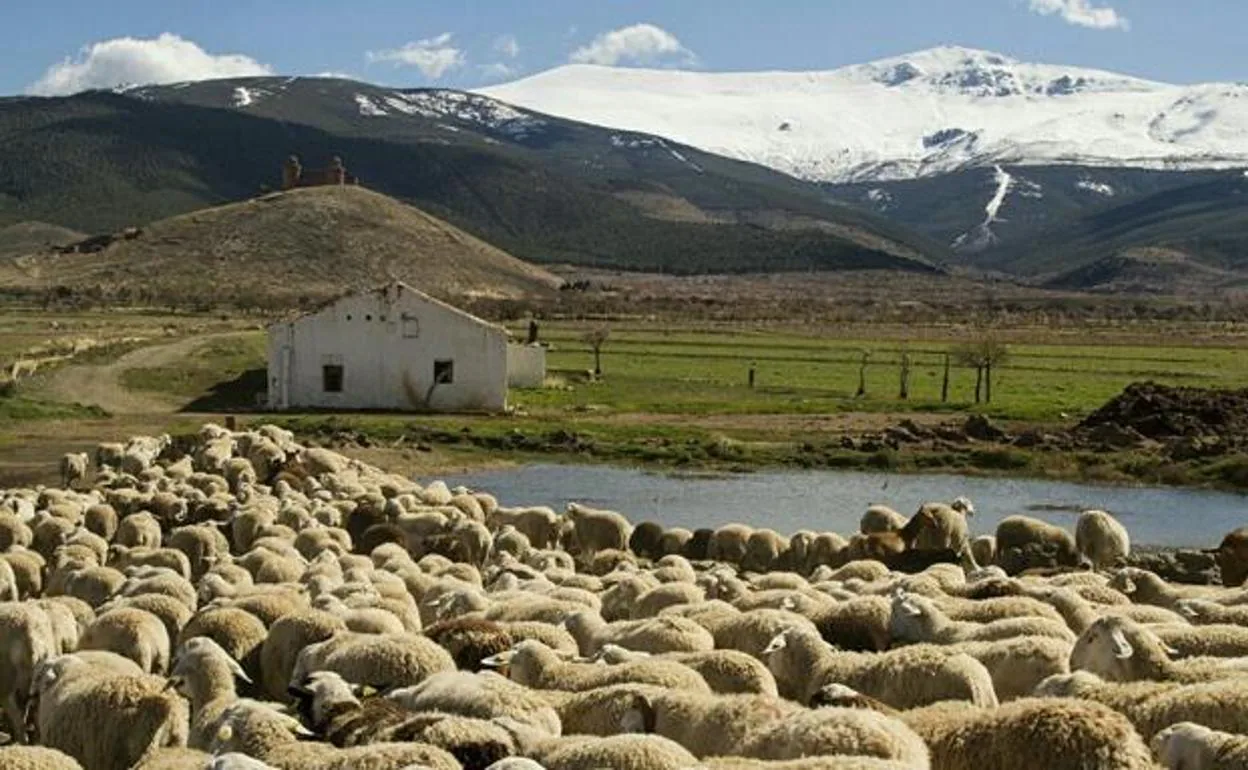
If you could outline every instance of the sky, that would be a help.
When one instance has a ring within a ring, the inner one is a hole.
[[[1242,30],[1248,27],[1248,3],[1243,0],[639,0],[349,0],[60,0],[50,5],[30,0],[0,0],[0,94],[56,95],[115,85],[265,74],[300,75],[335,74],[391,86],[476,87],[510,80],[569,63],[691,68],[708,71],[821,70],[874,60],[940,45],[989,49],[1027,61],[1099,68],[1167,82],[1248,81],[1248,57],[1242,56]]]

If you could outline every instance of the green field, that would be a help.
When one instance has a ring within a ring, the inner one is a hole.
[[[558,325],[543,333],[551,346],[547,362],[554,379],[571,383],[570,387],[516,392],[512,401],[532,411],[601,409],[619,413],[648,412],[671,414],[817,414],[841,412],[954,412],[976,409],[998,418],[1026,421],[1051,421],[1088,414],[1133,381],[1150,380],[1176,385],[1234,388],[1248,386],[1248,359],[1238,349],[1217,347],[1019,344],[1009,345],[1009,360],[993,374],[993,402],[974,405],[975,369],[954,365],[951,369],[948,403],[941,403],[944,354],[955,346],[951,343],[926,342],[906,344],[890,340],[816,338],[795,333],[726,331],[666,332],[634,328],[615,330],[602,350],[603,381],[581,383],[594,362],[588,345],[580,340],[581,329]],[[910,399],[899,400],[901,355],[911,356]],[[870,352],[865,398],[855,398],[863,350]],[[750,364],[756,365],[756,388],[746,385]]]

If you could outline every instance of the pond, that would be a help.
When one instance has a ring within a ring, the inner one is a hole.
[[[1129,529],[1134,544],[1174,547],[1211,547],[1227,532],[1248,523],[1248,496],[1224,492],[1174,488],[1102,486],[1040,480],[942,475],[906,475],[849,471],[784,471],[741,474],[687,475],[617,467],[535,464],[510,468],[486,470],[446,477],[448,485],[461,484],[494,494],[505,506],[548,505],[560,511],[570,500],[623,512],[634,522],[652,520],[668,526],[713,527],[732,522],[771,527],[785,534],[799,529],[830,530],[846,534],[857,531],[859,518],[870,503],[884,503],[908,515],[924,501],[949,501],[962,494],[972,499],[977,513],[970,522],[973,534],[991,534],[1004,516],[1021,513],[1071,528],[1080,511],[1095,507],[1111,512]]]

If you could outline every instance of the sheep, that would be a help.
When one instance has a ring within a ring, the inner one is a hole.
[[[487,519],[487,524],[496,531],[505,525],[510,525],[527,537],[533,548],[540,549],[550,548],[554,545],[558,522],[558,515],[551,508],[541,507],[513,509],[509,508],[497,508]]]
[[[499,623],[512,637],[515,642],[531,639],[541,642],[548,647],[563,655],[574,655],[579,653],[579,646],[566,628],[538,621],[514,621]]]
[[[1073,566],[1078,563],[1079,555],[1074,538],[1062,528],[1035,518],[1015,515],[1006,517],[999,522],[995,534],[997,549],[997,564],[1005,568],[1008,573],[1014,574],[1030,566],[1024,561],[1020,561],[1029,547],[1034,547],[1055,560],[1058,565]]]
[[[398,770],[409,766],[432,770],[460,770],[461,766],[448,752],[429,745],[410,743],[384,743],[341,749],[322,743],[298,740],[298,736],[306,733],[297,720],[271,709],[250,707],[236,704],[225,711],[223,723],[213,744],[214,753],[239,752],[266,762],[279,770]]]
[[[982,535],[972,538],[969,542],[970,553],[975,562],[980,565],[986,566],[995,564],[997,552],[997,543],[994,535]]]
[[[1242,585],[1248,577],[1248,527],[1241,527],[1225,535],[1217,549],[1212,550],[1220,570],[1223,586],[1236,587]]]
[[[981,662],[988,671],[992,679],[994,691],[1000,702],[1028,696],[1040,682],[1053,675],[1069,673],[1072,644],[1058,639],[1035,636],[1022,636],[1002,640],[981,642],[964,642],[945,645],[921,645],[946,654],[965,654]]]
[[[128,547],[117,544],[108,548],[108,565],[124,572],[131,568],[144,566],[161,567],[172,571],[189,580],[192,576],[190,561],[182,551],[172,548]]]
[[[644,592],[635,601],[629,615],[634,619],[653,617],[657,615],[664,609],[671,606],[682,604],[690,604],[702,601],[705,597],[704,590],[691,582],[670,582]]]
[[[128,547],[136,547],[143,546],[151,548],[161,547],[162,533],[160,523],[152,514],[144,511],[128,515],[120,520],[113,542]]]
[[[24,715],[27,696],[31,691],[36,668],[58,652],[56,638],[47,613],[32,603],[0,603],[0,646],[6,653],[0,656],[0,697],[10,733],[21,743],[27,742]]]
[[[120,607],[100,615],[84,632],[79,643],[81,649],[109,650],[132,660],[147,674],[164,673],[168,668],[170,661],[171,640],[166,625],[156,616],[143,610],[126,607]]]
[[[682,663],[701,675],[713,692],[721,694],[754,694],[777,695],[777,687],[774,677],[765,665],[756,658],[736,650],[711,650],[703,652],[687,652],[663,653],[655,657]],[[593,658],[613,665],[651,657],[651,653],[634,651],[609,643],[602,646]]]
[[[743,524],[734,524],[723,525],[715,530],[708,545],[707,554],[707,559],[738,565],[745,556],[748,540],[754,529]]]
[[[656,659],[611,666],[565,662],[552,650],[540,642],[533,640],[524,640],[508,651],[486,659],[481,663],[490,667],[508,666],[511,680],[529,687],[545,690],[564,690],[576,692],[624,682],[647,683],[699,692],[709,692],[709,687],[704,679],[691,669],[676,662]]]
[[[417,683],[432,673],[454,670],[455,664],[449,653],[430,639],[412,634],[389,634],[383,635],[361,634],[347,631],[340,633],[328,639],[308,645],[298,654],[289,683],[300,684],[311,671],[333,671],[352,683],[391,686],[403,686]]]
[[[864,596],[824,606],[810,616],[824,640],[841,649],[849,651],[882,651],[890,646],[889,622],[891,607],[889,600],[880,596]]]
[[[871,756],[900,763],[917,770],[930,767],[928,749],[921,738],[910,728],[898,719],[874,712],[860,709],[825,708],[817,710],[801,711],[788,718],[769,723],[752,732],[740,748],[740,756],[762,759],[784,760],[823,755]]]
[[[272,767],[249,758],[241,759],[242,755],[234,754],[229,757],[216,758],[203,751],[187,748],[172,748],[164,747],[146,754],[132,770],[272,770]]]
[[[72,756],[90,770],[129,770],[140,758],[161,746],[186,746],[188,718],[186,702],[167,688],[164,679],[147,675],[121,676],[81,671],[89,665],[68,655],[42,667],[37,679],[37,695],[41,703],[37,721],[38,733],[43,744]],[[55,707],[43,708],[49,702]]]
[[[425,629],[424,634],[449,652],[460,670],[477,671],[481,669],[482,660],[510,649],[517,641],[505,627],[491,621],[467,618],[441,622]]]
[[[710,632],[696,622],[685,618],[666,616],[634,621],[619,621],[609,624],[595,612],[587,610],[570,614],[564,620],[565,626],[576,640],[582,655],[593,655],[604,643],[613,643],[627,648],[648,652],[691,652],[712,650],[716,643]]]
[[[1108,513],[1100,510],[1089,510],[1082,513],[1076,523],[1076,546],[1079,552],[1092,563],[1094,569],[1100,570],[1116,565],[1125,560],[1130,551],[1130,539],[1126,528]]]
[[[539,752],[541,766],[548,770],[585,770],[589,768],[610,768],[614,770],[685,770],[696,766],[696,759],[677,744],[657,736],[645,735],[620,735],[611,737],[566,739],[551,742]]]
[[[347,629],[342,620],[319,610],[307,609],[280,618],[271,625],[260,649],[260,666],[265,695],[273,700],[287,700],[288,690],[299,653],[309,645],[329,639]]]
[[[1068,699],[1061,700],[1029,698],[1012,702],[991,710],[965,708],[955,704],[941,704],[901,715],[900,719],[911,727],[930,748],[932,766],[944,770],[967,770],[983,768],[1097,768],[1101,770],[1150,770],[1155,767],[1148,747],[1126,717],[1101,704]]]
[[[958,500],[952,506],[941,503],[924,503],[898,533],[908,548],[925,551],[936,551],[951,550],[957,553],[964,547],[968,539],[968,527],[966,519],[974,510]]]
[[[1192,625],[1185,623],[1149,623],[1149,628],[1168,648],[1172,649],[1177,656],[1185,658],[1196,656],[1229,657],[1248,656],[1248,628],[1234,624],[1216,624]]]
[[[583,560],[590,562],[596,552],[609,549],[626,551],[632,528],[625,517],[616,512],[596,509],[569,502],[565,516],[572,526],[575,542]]]
[[[893,509],[884,505],[877,504],[869,506],[861,519],[859,530],[862,534],[869,534],[881,532],[897,531],[903,528],[907,522],[907,518]]]
[[[818,630],[812,621],[798,614],[782,610],[761,609],[742,613],[730,614],[715,612],[694,619],[712,633],[716,649],[735,649],[761,659],[764,651],[776,636],[783,631],[794,628],[805,629],[817,634]]]
[[[1179,722],[1155,734],[1150,745],[1162,764],[1169,770],[1248,770],[1248,737],[1214,730],[1192,722]]]
[[[204,750],[209,749],[221,724],[225,709],[236,702],[235,677],[247,683],[252,682],[236,660],[216,642],[207,637],[195,637],[179,646],[177,660],[169,676],[177,688],[190,702],[190,726],[187,743],[189,747]]]
[[[177,646],[182,649],[189,640],[201,637],[212,639],[230,659],[239,663],[250,679],[259,680],[261,676],[260,656],[268,631],[256,617],[241,609],[231,607],[210,608],[194,616],[181,630],[177,638]]]
[[[10,770],[83,770],[82,765],[72,757],[54,749],[35,746],[10,746],[0,748],[0,766]]]
[[[417,712],[430,711],[481,719],[509,718],[552,736],[563,732],[560,717],[550,703],[547,693],[522,686],[492,671],[473,673],[456,671],[433,674],[419,684],[390,691],[386,696],[409,710]]]
[[[1110,681],[1160,680],[1181,681],[1204,681],[1219,675],[1248,675],[1248,666],[1236,666],[1237,661],[1204,658],[1172,662],[1170,651],[1159,637],[1150,630],[1126,618],[1105,615],[1088,627],[1080,636],[1071,653],[1071,667],[1086,670]]]
[[[1075,671],[1070,674],[1050,677],[1037,687],[1036,695],[1043,697],[1072,697],[1099,702],[1127,716],[1146,740],[1172,724],[1189,720],[1217,730],[1243,734],[1248,733],[1248,710],[1243,707],[1243,683],[1233,679],[1194,684],[1142,681],[1121,683],[1104,681],[1088,671]]]
[[[997,701],[990,674],[980,662],[964,654],[951,655],[925,646],[906,648],[880,654],[840,652],[834,651],[815,633],[793,628],[777,634],[763,653],[769,669],[774,675],[781,694],[806,704],[823,685],[839,682],[896,708],[908,708],[943,700],[967,700],[978,705],[996,705]]]
[[[85,453],[67,453],[60,458],[60,472],[63,489],[72,489],[74,484],[84,479],[87,475],[89,464],[89,456]]]
[[[893,598],[890,619],[890,632],[893,639],[908,642],[923,642],[946,643],[969,641],[990,641],[1022,636],[1045,636],[1073,643],[1075,636],[1064,623],[1049,618],[1033,617],[1008,618],[982,624],[950,620],[929,598],[899,592]]]
[[[778,564],[788,549],[789,545],[788,541],[772,529],[757,529],[750,533],[740,564],[742,571],[766,573]]]
[[[315,672],[302,687],[291,687],[300,703],[300,711],[313,730],[339,748],[384,742],[419,741],[447,750],[468,769],[479,770],[515,752],[512,736],[508,731],[490,722],[440,714],[419,715],[386,698],[372,697],[361,700],[341,677],[331,672]]]

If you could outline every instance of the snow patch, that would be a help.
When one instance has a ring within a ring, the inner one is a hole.
[[[387,116],[390,114],[366,95],[358,93],[354,95],[354,99],[359,109],[360,115],[371,117]]]
[[[384,102],[394,109],[409,115],[418,115],[430,118],[449,118],[482,126],[492,131],[505,134],[514,139],[522,139],[531,134],[539,133],[546,125],[546,121],[506,104],[477,94],[445,90],[407,92],[397,91],[386,97]]]
[[[252,105],[256,102],[258,95],[263,92],[240,86],[233,89],[233,105],[237,108],[244,108]]]
[[[893,195],[884,189],[878,188],[873,188],[866,193],[867,200],[876,205],[879,209],[884,210],[890,208],[893,202]]]
[[[1006,163],[1012,168],[1034,165],[1069,165],[1171,169],[1241,169],[1248,165],[1248,84],[1174,86],[1091,69],[1021,62],[990,52],[961,48],[939,48],[881,61],[824,72],[718,73],[570,65],[479,92],[536,111],[628,132],[664,136],[671,141],[767,166],[811,181],[842,183],[918,178]]]
[[[1074,185],[1077,189],[1093,193],[1107,197],[1112,197],[1116,194],[1115,190],[1110,184],[1098,182],[1090,179],[1081,179]]]
[[[985,218],[982,223],[972,230],[957,237],[952,244],[955,249],[967,251],[982,250],[996,243],[998,239],[991,226],[1002,221],[999,217],[1000,211],[1015,181],[1014,177],[1004,170],[1000,165],[995,165],[993,180],[995,187],[994,193],[985,206]]]
[[[656,149],[666,152],[677,161],[688,166],[697,173],[703,173],[704,169],[681,153],[668,145],[666,141],[659,137],[639,135],[626,135],[612,134],[609,140],[614,147],[628,149]]]

